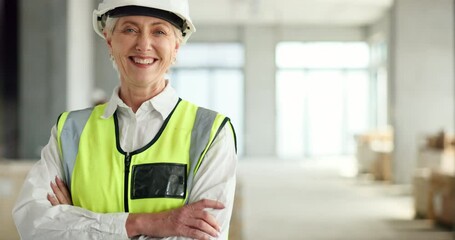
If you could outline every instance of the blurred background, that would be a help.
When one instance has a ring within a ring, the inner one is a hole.
[[[319,240],[387,240],[391,239],[436,240],[454,239],[455,199],[455,156],[454,152],[455,100],[455,3],[451,0],[190,0],[191,15],[197,31],[180,51],[175,65],[169,74],[170,82],[183,98],[228,115],[235,126],[239,147],[238,183],[230,237],[234,240],[298,239]],[[11,209],[28,170],[39,159],[42,147],[47,144],[51,129],[61,112],[88,107],[107,100],[118,83],[118,77],[111,64],[105,44],[92,30],[92,11],[98,6],[99,0],[0,0],[0,239],[19,239],[11,219]]]

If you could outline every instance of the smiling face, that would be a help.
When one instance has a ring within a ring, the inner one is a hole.
[[[125,16],[118,19],[113,30],[112,34],[105,33],[106,40],[111,54],[117,66],[120,76],[121,84],[133,87],[146,88],[155,88],[159,86],[164,86],[165,81],[164,76],[175,58],[179,47],[178,40],[176,36],[174,26],[164,20],[157,18],[145,16]]]

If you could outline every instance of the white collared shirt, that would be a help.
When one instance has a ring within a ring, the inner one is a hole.
[[[55,125],[51,131],[51,136],[48,144],[43,148],[40,161],[36,163],[27,176],[18,199],[13,210],[13,217],[22,239],[60,239],[128,239],[125,226],[128,213],[108,213],[104,214],[96,213],[74,206],[66,205],[51,206],[47,199],[47,194],[52,192],[49,184],[57,176],[63,179],[63,171],[57,144],[57,130]],[[208,210],[217,220],[222,230],[218,239],[228,239],[229,221],[231,216],[235,189],[237,157],[235,151],[234,139],[230,130],[225,126],[219,134],[207,152],[206,157],[195,176],[194,185],[191,190],[189,202],[195,202],[205,198],[221,201],[225,206],[224,210]],[[158,95],[142,104],[135,114],[118,96],[119,87],[115,89],[103,115],[104,119],[110,116],[116,111],[119,119],[120,143],[122,149],[128,152],[141,148],[151,141],[157,133],[175,106],[179,98],[175,90],[168,83],[164,90]],[[182,237],[170,237],[165,239],[179,240],[188,239]],[[146,237],[140,237],[140,239],[155,239]]]

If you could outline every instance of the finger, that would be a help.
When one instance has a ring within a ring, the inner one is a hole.
[[[204,240],[210,240],[210,236],[202,231],[199,230],[194,228],[188,227],[184,227],[183,231],[183,235],[193,239]],[[218,236],[213,236],[216,237]]]
[[[214,216],[211,215],[211,214],[204,210],[200,211],[198,211],[193,213],[194,221],[192,227],[197,228],[206,232],[213,236],[214,233],[219,233],[221,229],[217,221]]]
[[[219,228],[217,224],[216,225],[215,223],[216,227],[213,226],[207,222],[201,219],[194,219],[187,225],[190,227],[194,229],[198,230],[203,233],[209,235],[213,237],[218,237],[219,235]]]
[[[68,188],[64,182],[57,176],[56,175],[55,180],[57,185],[59,189],[60,189],[68,203],[72,205],[71,196],[70,192],[69,192]]]
[[[50,184],[54,194],[60,204],[69,204],[67,199],[65,197],[62,192],[59,188],[55,183],[51,182]]]
[[[197,205],[196,203],[188,205],[187,205],[184,210],[185,212],[188,217],[184,224],[193,228],[201,230],[206,233],[211,235],[214,236],[220,231],[220,228],[215,218],[209,213],[206,210],[194,207]],[[198,203],[201,205],[203,205],[202,203]]]
[[[201,199],[203,200],[199,200],[199,201],[192,204],[190,205],[193,205],[195,209],[213,208],[214,209],[223,209],[226,207],[220,202],[215,200],[205,199]]]
[[[60,205],[59,204],[59,203],[57,199],[57,198],[52,195],[48,193],[47,196],[48,201],[50,202],[52,206]]]

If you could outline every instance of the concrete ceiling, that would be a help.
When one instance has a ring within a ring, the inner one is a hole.
[[[338,26],[364,26],[372,23],[379,19],[393,4],[393,0],[189,0],[190,6],[191,16],[196,25],[229,24],[288,24]]]

